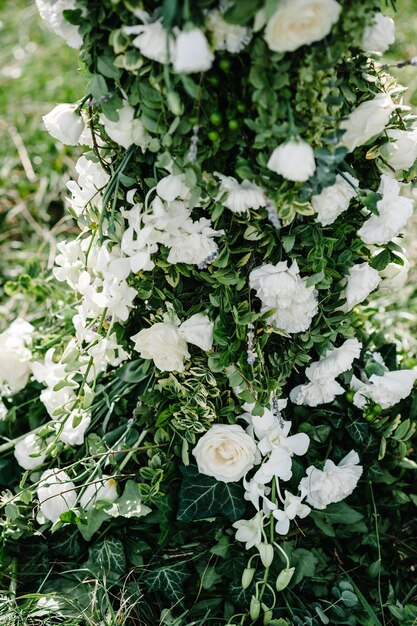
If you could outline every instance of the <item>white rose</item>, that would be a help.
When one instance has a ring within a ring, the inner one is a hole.
[[[395,41],[395,24],[393,19],[379,12],[374,14],[372,22],[366,26],[363,34],[361,46],[365,52],[371,52],[384,53]]]
[[[381,147],[381,154],[387,163],[397,172],[410,169],[414,164],[417,159],[417,127],[411,130],[387,129],[386,133],[390,140]]]
[[[389,242],[398,235],[412,215],[414,203],[412,199],[400,196],[401,189],[399,183],[391,177],[386,175],[382,175],[380,185],[378,191],[383,197],[377,203],[378,215],[372,214],[364,223],[357,233],[365,243],[372,244],[383,244]]]
[[[130,339],[136,343],[134,347],[143,359],[152,359],[156,367],[162,371],[173,371],[182,372],[184,369],[184,363],[190,356],[185,339],[182,337],[177,326],[171,323],[162,322],[153,324],[150,328],[142,330]]]
[[[105,130],[108,136],[116,143],[127,149],[133,144],[140,146],[144,152],[149,143],[150,137],[143,124],[140,120],[134,118],[135,109],[126,101],[121,109],[117,110],[119,117],[118,121],[110,121],[103,113],[100,117],[100,123],[104,125]]]
[[[234,213],[247,213],[249,209],[258,209],[265,206],[267,202],[263,189],[246,179],[240,183],[233,177],[226,176],[214,171],[215,176],[219,178],[221,182],[218,194],[216,200],[220,200],[226,193],[226,198],[222,200],[222,204]]]
[[[359,408],[364,408],[368,399],[372,400],[375,403],[380,404],[384,410],[391,407],[410,395],[415,381],[417,377],[417,371],[411,370],[399,370],[397,371],[390,371],[381,376],[375,374],[371,376],[368,382],[364,382],[358,379],[354,376],[351,382],[351,386],[355,393],[353,403]]]
[[[218,247],[215,241],[206,235],[197,233],[186,234],[180,235],[174,239],[169,243],[170,251],[167,259],[169,263],[174,264],[178,263],[195,264],[200,264],[207,260],[215,257],[217,253]]]
[[[87,511],[91,511],[95,507],[98,500],[108,500],[113,502],[118,498],[117,487],[117,482],[113,479],[107,476],[103,476],[101,480],[95,482],[87,486],[80,499],[80,506]]]
[[[77,409],[72,411],[69,415],[65,417],[65,421],[61,432],[60,433],[59,438],[61,441],[70,445],[82,445],[84,442],[85,433],[91,422],[91,415],[84,411],[81,412]],[[79,423],[74,428],[73,424],[75,419],[80,419]],[[61,428],[58,423],[56,426],[57,431]]]
[[[299,182],[305,182],[314,174],[316,167],[313,150],[309,144],[301,139],[295,140],[291,139],[275,148],[267,163],[267,167],[271,170],[289,180]]]
[[[190,189],[185,184],[185,177],[183,174],[177,175],[170,174],[162,179],[157,183],[156,191],[159,197],[168,202],[172,202],[178,198],[182,200],[189,199],[190,195]]]
[[[82,117],[75,112],[77,104],[63,104],[58,105],[42,118],[45,126],[50,135],[57,139],[66,145],[77,145],[84,130],[84,123]]]
[[[240,53],[249,42],[251,38],[251,32],[249,28],[229,23],[224,20],[222,14],[217,9],[209,12],[206,19],[206,26],[211,31],[215,50],[225,50],[233,54]]]
[[[65,471],[56,469],[49,469],[42,474],[37,491],[41,513],[49,520],[54,523],[58,520],[61,514],[74,507],[77,497],[74,484]]]
[[[34,327],[22,319],[16,319],[4,332],[0,334],[0,395],[7,396],[12,395],[23,389],[28,382],[31,372],[31,352],[27,346],[30,346],[32,334]]]
[[[192,316],[180,325],[179,330],[180,335],[189,343],[197,346],[203,350],[208,351],[212,348],[213,340],[213,324],[206,315],[199,313]]]
[[[396,106],[392,101],[390,95],[383,93],[379,93],[371,100],[363,102],[355,109],[350,114],[346,119],[341,122],[340,128],[345,131],[341,139],[341,145],[351,152],[356,148],[364,144],[373,137],[382,133],[388,123],[392,113]]]
[[[137,35],[132,41],[132,45],[139,49],[142,55],[154,61],[161,63],[167,63],[171,58],[173,50],[173,41],[159,20],[152,23],[129,27],[124,27],[123,32],[128,35]]]
[[[349,271],[345,293],[346,303],[342,309],[347,312],[351,310],[358,304],[364,301],[379,285],[381,278],[377,270],[370,267],[369,263],[365,262],[363,263],[354,265]]]
[[[356,452],[352,451],[343,458],[337,466],[332,460],[327,460],[322,471],[311,465],[307,470],[307,477],[303,478],[300,483],[300,487],[302,495],[306,495],[306,500],[314,509],[325,509],[329,504],[339,502],[343,500],[353,492],[363,472],[363,468],[359,465],[359,458]]]
[[[200,438],[193,452],[197,462],[199,472],[212,477],[219,481],[226,482],[238,482],[255,464],[257,457],[257,451],[255,441],[238,425],[216,424]]]
[[[214,60],[214,56],[209,47],[207,39],[202,31],[197,28],[188,31],[180,32],[176,38],[173,63],[173,68],[176,73],[186,73],[203,72],[210,69]]]
[[[398,252],[395,252],[396,256],[402,260],[403,264],[401,264],[394,262],[389,263],[380,273],[382,280],[379,287],[381,291],[387,291],[392,292],[401,290],[406,283],[410,266],[409,262],[405,255]]]
[[[359,182],[358,180],[346,173],[343,178],[339,173],[334,184],[323,189],[320,194],[314,195],[311,199],[311,203],[315,212],[317,213],[316,219],[323,227],[331,224],[336,220],[339,215],[348,209],[351,199],[356,195]]]
[[[31,470],[37,468],[45,461],[46,453],[42,451],[41,442],[35,434],[31,433],[18,441],[15,445],[14,454],[16,459],[21,467],[26,470]],[[31,456],[35,454],[38,456]]]
[[[270,49],[279,52],[293,51],[304,45],[308,45],[321,40],[329,34],[334,24],[338,21],[342,6],[334,0],[283,0],[279,4],[278,8],[267,24],[264,37]]]
[[[83,40],[78,31],[78,27],[69,23],[65,18],[63,14],[64,10],[73,10],[77,8],[76,4],[76,0],[36,0],[37,7],[42,18],[47,22],[49,26],[55,33],[63,38],[70,47],[77,49],[81,47]]]

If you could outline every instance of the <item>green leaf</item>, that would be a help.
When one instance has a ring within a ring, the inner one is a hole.
[[[93,536],[101,526],[103,522],[109,518],[109,516],[103,509],[94,508],[87,513],[87,517],[85,521],[79,521],[78,525],[78,529],[83,538],[87,541],[90,541]]]
[[[388,249],[384,249],[373,258],[370,264],[372,268],[373,268],[378,271],[382,270],[390,263],[391,259],[391,254]]]
[[[108,95],[108,89],[107,84],[103,76],[99,74],[95,74],[88,85],[87,90],[95,99],[99,100],[104,97]]]
[[[120,69],[115,67],[112,58],[107,56],[99,56],[97,62],[97,68],[99,73],[108,78],[117,79],[119,78],[121,73]]]
[[[121,497],[108,508],[105,509],[106,513],[112,517],[117,517],[121,516],[126,518],[139,517],[145,516],[151,512],[150,508],[142,503],[138,483],[132,480],[128,480],[123,493]]]
[[[348,505],[344,502],[340,502],[329,505],[324,511],[312,511],[310,515],[317,527],[326,535],[332,537],[336,537],[336,532],[333,526],[338,524],[350,526],[362,520],[363,520],[363,515]]]
[[[113,537],[109,537],[99,542],[89,549],[89,558],[85,565],[96,577],[99,573],[102,578],[113,581],[118,579],[126,572],[126,559],[122,542],[118,539]]]
[[[181,604],[184,596],[184,582],[190,578],[191,574],[185,563],[178,563],[170,566],[166,564],[152,571],[147,571],[143,581],[149,591],[162,594],[167,597],[170,601]]]
[[[241,25],[245,25],[250,22],[257,11],[262,5],[262,0],[238,0],[225,12],[224,17],[225,21],[232,24]]]
[[[296,567],[296,570],[292,579],[292,583],[295,584],[299,583],[303,578],[310,577],[314,577],[318,560],[311,551],[301,548],[296,548],[291,555],[291,565]]]
[[[368,443],[370,436],[370,431],[368,423],[359,418],[346,425],[346,429],[349,434],[357,445],[364,446],[367,441]]]
[[[177,515],[177,519],[184,522],[208,518],[221,515],[233,522],[241,518],[246,508],[241,486],[235,483],[226,483],[218,481],[211,477],[199,473],[196,466],[190,465],[191,466],[181,468],[183,479],[179,494],[179,507]]]
[[[139,360],[131,361],[116,370],[115,375],[119,378],[125,382],[131,383],[135,383],[140,382],[146,379],[149,375],[149,371],[151,368],[151,361],[149,360],[137,359]]]

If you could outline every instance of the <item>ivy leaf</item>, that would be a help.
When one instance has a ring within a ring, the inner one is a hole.
[[[170,566],[164,565],[152,571],[147,571],[143,582],[150,592],[162,593],[165,596],[172,602],[181,604],[184,596],[184,583],[192,575],[185,563],[178,563]]]
[[[99,542],[89,549],[89,558],[85,565],[96,577],[99,573],[102,578],[113,581],[118,579],[126,572],[126,559],[123,545],[121,541],[114,537],[109,537]]]
[[[357,445],[363,447],[369,441],[370,433],[369,424],[362,419],[357,419],[346,425],[346,429],[349,434]]]
[[[355,510],[344,502],[340,502],[329,505],[324,511],[312,511],[310,515],[317,527],[326,535],[332,537],[336,536],[334,525],[339,524],[348,526],[352,526],[365,518],[362,514]]]
[[[181,471],[183,475],[183,479],[179,494],[179,507],[177,515],[177,519],[184,522],[214,517],[218,515],[224,516],[233,522],[241,518],[246,508],[242,488],[237,484],[220,482],[211,477],[199,473],[196,466],[191,465],[187,467],[181,467]]]
[[[93,536],[101,526],[105,520],[109,519],[109,515],[101,509],[95,508],[88,512],[87,518],[85,522],[80,521],[78,525],[78,529],[83,538],[87,541],[90,541]]]
[[[318,561],[317,557],[310,551],[303,548],[296,548],[291,555],[291,565],[296,567],[296,570],[292,579],[292,583],[295,584],[299,583],[303,578],[310,577],[314,577],[316,568]]]
[[[121,497],[108,508],[106,510],[107,514],[112,517],[117,517],[121,516],[127,518],[146,516],[152,510],[141,502],[141,497],[138,483],[132,480],[128,480],[123,493]]]

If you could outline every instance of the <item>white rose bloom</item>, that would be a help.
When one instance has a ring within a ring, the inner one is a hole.
[[[63,442],[70,445],[82,445],[84,442],[85,433],[91,422],[91,416],[88,412],[76,410],[72,411],[69,415],[65,417],[65,421],[61,433],[60,431],[59,439]],[[80,416],[82,418],[75,428],[73,425],[74,419],[79,419]],[[56,426],[57,432],[61,426],[58,423]]]
[[[306,377],[310,382],[304,385],[300,385],[294,388],[290,394],[290,399],[296,404],[301,405],[305,405],[313,407],[333,401],[336,396],[344,393],[343,387],[335,380],[337,376],[350,369],[354,359],[359,358],[361,347],[361,343],[354,339],[348,339],[338,348],[328,351],[325,356],[310,365],[306,370]]]
[[[199,313],[192,316],[180,325],[179,330],[180,335],[189,343],[195,345],[205,351],[209,351],[212,347],[213,341],[213,324],[206,315]]]
[[[226,197],[221,203],[234,213],[247,213],[249,209],[256,209],[266,206],[266,198],[263,189],[248,180],[239,183],[235,178],[223,175],[215,171],[215,176],[219,178],[221,182],[216,200],[220,200],[225,193]]]
[[[221,12],[217,10],[214,10],[209,12],[206,18],[206,27],[211,31],[215,50],[225,50],[233,54],[241,52],[251,39],[251,31],[249,28],[229,23],[224,20]]]
[[[0,395],[5,396],[10,396],[22,390],[28,382],[31,372],[31,352],[28,348],[31,344],[34,327],[23,319],[18,318],[12,322],[8,328],[0,334]]]
[[[189,31],[180,32],[176,38],[173,62],[173,68],[176,73],[187,73],[204,72],[210,69],[214,60],[214,56],[209,47],[207,39],[203,32],[199,28],[195,28]]]
[[[311,511],[310,507],[302,503],[302,497],[296,496],[285,490],[284,494],[285,498],[283,505],[285,510],[274,509],[273,516],[277,521],[275,529],[278,534],[285,535],[288,533],[291,521],[298,517],[301,519],[305,518]]]
[[[320,194],[314,195],[311,199],[311,203],[315,212],[317,213],[316,219],[323,227],[331,224],[336,220],[339,215],[348,209],[351,199],[356,195],[359,181],[347,173],[345,173],[343,178],[339,173],[334,184],[323,189]]]
[[[400,233],[413,213],[413,200],[400,196],[400,184],[393,178],[386,175],[382,175],[378,193],[382,194],[382,198],[377,203],[378,215],[372,214],[364,223],[357,233],[366,244],[383,244],[389,242]]]
[[[15,445],[14,454],[17,461],[22,468],[26,470],[31,470],[37,468],[45,461],[46,453],[42,451],[41,442],[35,434],[31,433],[18,441]],[[31,456],[35,454],[38,456]]]
[[[199,440],[193,452],[197,462],[199,472],[212,477],[219,481],[226,482],[239,482],[248,471],[252,469],[257,459],[257,451],[255,441],[238,425],[214,424]]]
[[[346,303],[342,309],[346,312],[352,310],[356,305],[364,301],[378,286],[381,280],[379,273],[366,262],[354,265],[349,271],[347,279],[347,284],[345,290]]]
[[[410,130],[403,130],[397,129],[387,129],[386,133],[390,141],[381,147],[381,154],[387,163],[397,172],[410,169],[414,164],[417,159],[417,127]]]
[[[65,18],[63,14],[64,10],[73,10],[77,8],[76,4],[76,0],[36,0],[37,7],[42,18],[47,22],[49,26],[55,33],[63,38],[70,47],[77,49],[81,47],[83,40],[78,31],[78,27],[69,23]]]
[[[289,180],[297,182],[305,182],[314,174],[316,167],[313,148],[306,142],[300,139],[291,139],[287,141],[275,148],[267,163],[267,167],[271,170]]]
[[[300,488],[303,495],[306,495],[306,500],[314,509],[324,509],[330,504],[342,501],[353,492],[363,472],[363,468],[359,465],[359,458],[356,452],[350,451],[337,466],[332,460],[327,460],[322,471],[311,465],[307,470],[307,477],[303,478],[300,483]]]
[[[134,348],[140,355],[144,359],[152,359],[156,367],[162,371],[173,371],[182,372],[184,369],[184,362],[190,358],[186,341],[181,335],[177,326],[171,323],[162,322],[153,324],[150,328],[144,329],[130,338],[135,344]]]
[[[178,236],[169,243],[170,250],[167,261],[172,264],[180,263],[193,264],[198,264],[203,262],[208,258],[216,255],[218,247],[215,241],[206,235],[198,233],[186,233]]]
[[[124,27],[123,32],[128,35],[137,35],[132,41],[132,45],[139,49],[142,55],[154,61],[161,63],[165,63],[169,62],[173,52],[173,42],[159,19],[157,22],[129,27]]]
[[[103,480],[97,481],[87,486],[80,499],[79,505],[88,512],[95,507],[98,500],[107,500],[113,502],[118,498],[117,487],[117,483],[114,479],[107,476],[102,476]]]
[[[70,479],[68,475],[65,471],[57,469],[47,469],[41,476],[40,483],[37,490],[41,513],[49,520],[54,523],[58,520],[61,514],[74,507],[76,502],[77,496],[74,483]]]
[[[393,262],[389,263],[380,273],[382,280],[379,286],[379,290],[392,292],[401,290],[407,282],[408,274],[411,265],[405,255],[398,252],[394,253],[404,262],[401,266],[399,263]]]
[[[45,126],[50,135],[66,145],[77,145],[84,130],[84,123],[81,115],[75,113],[77,106],[76,104],[65,104],[63,103],[58,105],[46,115],[42,117]]]
[[[370,377],[368,382],[364,382],[355,377],[352,378],[351,385],[355,392],[353,403],[359,408],[364,408],[369,398],[375,403],[380,404],[384,410],[393,406],[410,395],[415,381],[417,378],[417,371],[411,370],[399,370],[397,371],[390,371],[381,376],[375,374]]]
[[[289,269],[286,262],[281,262],[276,265],[267,264],[255,269],[250,273],[249,280],[251,288],[255,290],[262,303],[262,312],[272,309],[277,309],[268,320],[272,325],[289,333],[303,332],[308,329],[314,316],[317,312],[318,308],[316,292],[314,287],[306,287],[307,278],[300,278],[298,264],[294,261]]]
[[[238,520],[232,526],[237,529],[237,531],[235,536],[236,540],[240,541],[246,544],[245,547],[248,550],[259,545],[262,541],[262,535],[264,520],[264,516],[261,510],[252,519],[246,520]]]
[[[364,144],[373,137],[381,134],[387,125],[393,111],[396,107],[389,94],[379,93],[373,99],[361,103],[357,108],[352,111],[346,119],[341,122],[340,128],[345,131],[341,139],[341,145],[351,152],[356,148]]]
[[[377,11],[374,15],[371,23],[366,26],[363,34],[361,46],[364,51],[370,53],[372,52],[383,53],[395,42],[395,24],[392,18]]]
[[[185,183],[185,177],[183,174],[177,175],[170,174],[162,179],[157,183],[156,192],[160,198],[168,202],[172,202],[178,198],[182,200],[190,199],[190,190]]]
[[[121,109],[118,109],[119,118],[118,121],[110,121],[103,113],[100,117],[100,123],[104,125],[105,130],[108,136],[116,143],[127,149],[133,144],[140,146],[144,152],[149,143],[150,137],[143,124],[139,119],[134,119],[135,109],[126,101]]]
[[[321,40],[329,34],[334,24],[338,21],[342,8],[340,4],[334,0],[283,0],[279,4],[277,10],[269,20],[265,29],[264,37],[270,49],[279,52],[293,51],[304,45],[308,45]]]

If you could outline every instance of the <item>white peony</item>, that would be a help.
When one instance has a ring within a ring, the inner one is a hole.
[[[176,73],[187,73],[204,72],[210,69],[214,60],[214,56],[210,49],[207,39],[203,32],[197,28],[193,28],[192,30],[180,32],[176,38],[173,59],[173,68]]]
[[[264,37],[270,49],[279,52],[293,51],[304,45],[308,45],[321,40],[329,34],[334,24],[338,21],[342,8],[340,4],[334,0],[282,0],[279,4],[277,10],[269,20],[265,29]]]
[[[410,169],[414,164],[417,159],[417,127],[410,130],[403,130],[395,128],[396,129],[387,129],[386,134],[390,141],[382,145],[380,152],[385,161],[397,172]]]
[[[323,227],[331,224],[336,220],[339,215],[348,209],[351,199],[356,195],[359,181],[347,173],[345,173],[343,178],[339,173],[334,184],[323,189],[320,194],[314,195],[311,199],[311,203],[315,212],[317,213],[316,219]]]
[[[197,462],[199,472],[212,477],[219,481],[226,482],[239,482],[248,471],[252,469],[257,459],[257,451],[255,442],[239,425],[215,424],[199,440],[193,451],[194,456]]]
[[[392,18],[381,13],[379,11],[373,15],[372,22],[365,27],[362,39],[361,46],[364,51],[369,53],[373,52],[380,53],[384,53],[395,41],[395,24]]]
[[[413,200],[400,195],[401,188],[399,183],[393,178],[386,175],[382,175],[380,185],[378,191],[383,197],[377,202],[378,215],[372,214],[364,223],[357,233],[366,244],[381,244],[388,243],[400,233],[413,213]]]
[[[54,523],[58,520],[61,514],[74,507],[76,502],[77,496],[74,483],[70,479],[68,475],[65,471],[57,469],[47,469],[41,476],[37,491],[40,506],[40,510],[44,517]]]
[[[181,335],[177,326],[173,323],[161,322],[154,324],[150,327],[142,330],[130,338],[135,344],[134,348],[140,355],[144,359],[152,359],[156,367],[162,371],[173,371],[182,372],[184,369],[184,362],[190,358],[186,341]]]
[[[231,24],[225,21],[221,12],[217,10],[211,10],[206,17],[206,26],[211,33],[215,50],[225,50],[233,54],[241,52],[251,39],[251,30],[247,27]]]
[[[77,145],[84,130],[84,123],[82,117],[75,112],[77,104],[63,104],[58,105],[46,115],[42,117],[45,126],[50,135],[66,145]]]
[[[298,139],[291,139],[287,141],[275,148],[267,163],[267,167],[271,170],[289,180],[297,182],[305,182],[314,174],[316,167],[314,156],[314,152],[311,146],[299,137]]]
[[[363,102],[355,109],[350,113],[348,117],[341,122],[340,128],[345,131],[341,139],[341,145],[351,152],[356,148],[364,144],[373,137],[381,134],[389,122],[392,113],[396,106],[393,102],[389,94],[383,93],[379,93],[371,100]]]
[[[4,332],[0,333],[0,395],[5,396],[10,396],[22,390],[28,382],[31,372],[31,352],[29,348],[32,341],[33,326],[24,320],[19,318],[12,322]]]
[[[66,10],[72,10],[77,9],[76,0],[36,0],[37,7],[41,16],[48,24],[51,29],[65,40],[70,47],[77,49],[81,47],[83,40],[78,31],[78,27],[69,23],[64,17],[63,12]]]
[[[246,179],[240,183],[234,177],[225,176],[217,172],[213,173],[219,178],[221,182],[216,200],[221,201],[224,206],[234,213],[247,213],[249,209],[256,209],[266,206],[266,198],[263,189]],[[226,198],[222,199],[225,194]]]
[[[396,371],[389,371],[381,376],[373,374],[366,383],[353,376],[351,383],[351,387],[355,392],[353,403],[359,408],[364,408],[368,400],[381,405],[384,410],[393,406],[403,399],[409,396],[412,390],[414,383],[417,378],[417,371],[411,370],[400,370]]]
[[[159,20],[156,22],[123,28],[123,32],[128,35],[137,35],[132,41],[132,45],[139,49],[142,55],[154,61],[161,63],[166,63],[170,61],[173,53],[173,41]]]
[[[308,329],[314,316],[317,312],[318,308],[316,292],[314,287],[306,287],[307,278],[301,278],[297,264],[295,260],[289,268],[286,262],[281,262],[276,265],[267,264],[255,269],[250,273],[249,280],[251,288],[255,290],[262,303],[262,311],[265,312],[271,309],[276,309],[269,319],[270,324],[289,333],[303,332]]]
[[[213,341],[213,324],[206,315],[199,313],[192,316],[179,326],[179,334],[189,343],[191,343],[196,346],[205,351],[209,351],[212,347]]]
[[[91,416],[88,412],[75,409],[66,417],[61,431],[58,438],[63,442],[70,445],[82,445],[84,442],[85,433],[91,422]],[[61,429],[61,424],[56,424],[57,432]],[[74,420],[80,420],[79,422],[75,427],[73,426]]]
[[[258,546],[262,541],[263,534],[264,516],[261,510],[252,519],[246,520],[238,520],[232,526],[237,529],[235,537],[237,541],[240,541],[246,544],[245,547],[248,550],[255,546]]]
[[[106,500],[113,502],[118,498],[117,487],[117,483],[114,479],[104,475],[101,480],[98,480],[93,483],[88,485],[82,495],[79,502],[80,506],[87,511],[91,511],[95,507],[98,500]]]
[[[41,442],[36,435],[37,434],[30,433],[20,440],[15,444],[14,455],[17,461],[22,468],[26,470],[32,470],[42,465],[46,457],[46,452],[42,449]]]
[[[351,451],[336,465],[332,460],[327,460],[322,471],[311,465],[307,470],[307,477],[303,478],[300,483],[300,487],[302,495],[306,495],[306,500],[314,509],[325,509],[329,504],[339,502],[343,500],[353,492],[363,472],[363,468],[359,465],[359,458],[357,452]]]
[[[110,121],[103,113],[100,117],[100,123],[104,125],[105,130],[108,136],[116,143],[127,149],[133,144],[140,146],[144,152],[150,141],[150,137],[143,124],[140,119],[134,118],[135,110],[126,100],[121,109],[117,110],[119,117],[118,121]]]
[[[342,309],[346,312],[352,310],[356,305],[364,301],[378,286],[381,280],[379,273],[366,262],[352,266],[347,277],[347,284],[345,290],[346,303]]]

